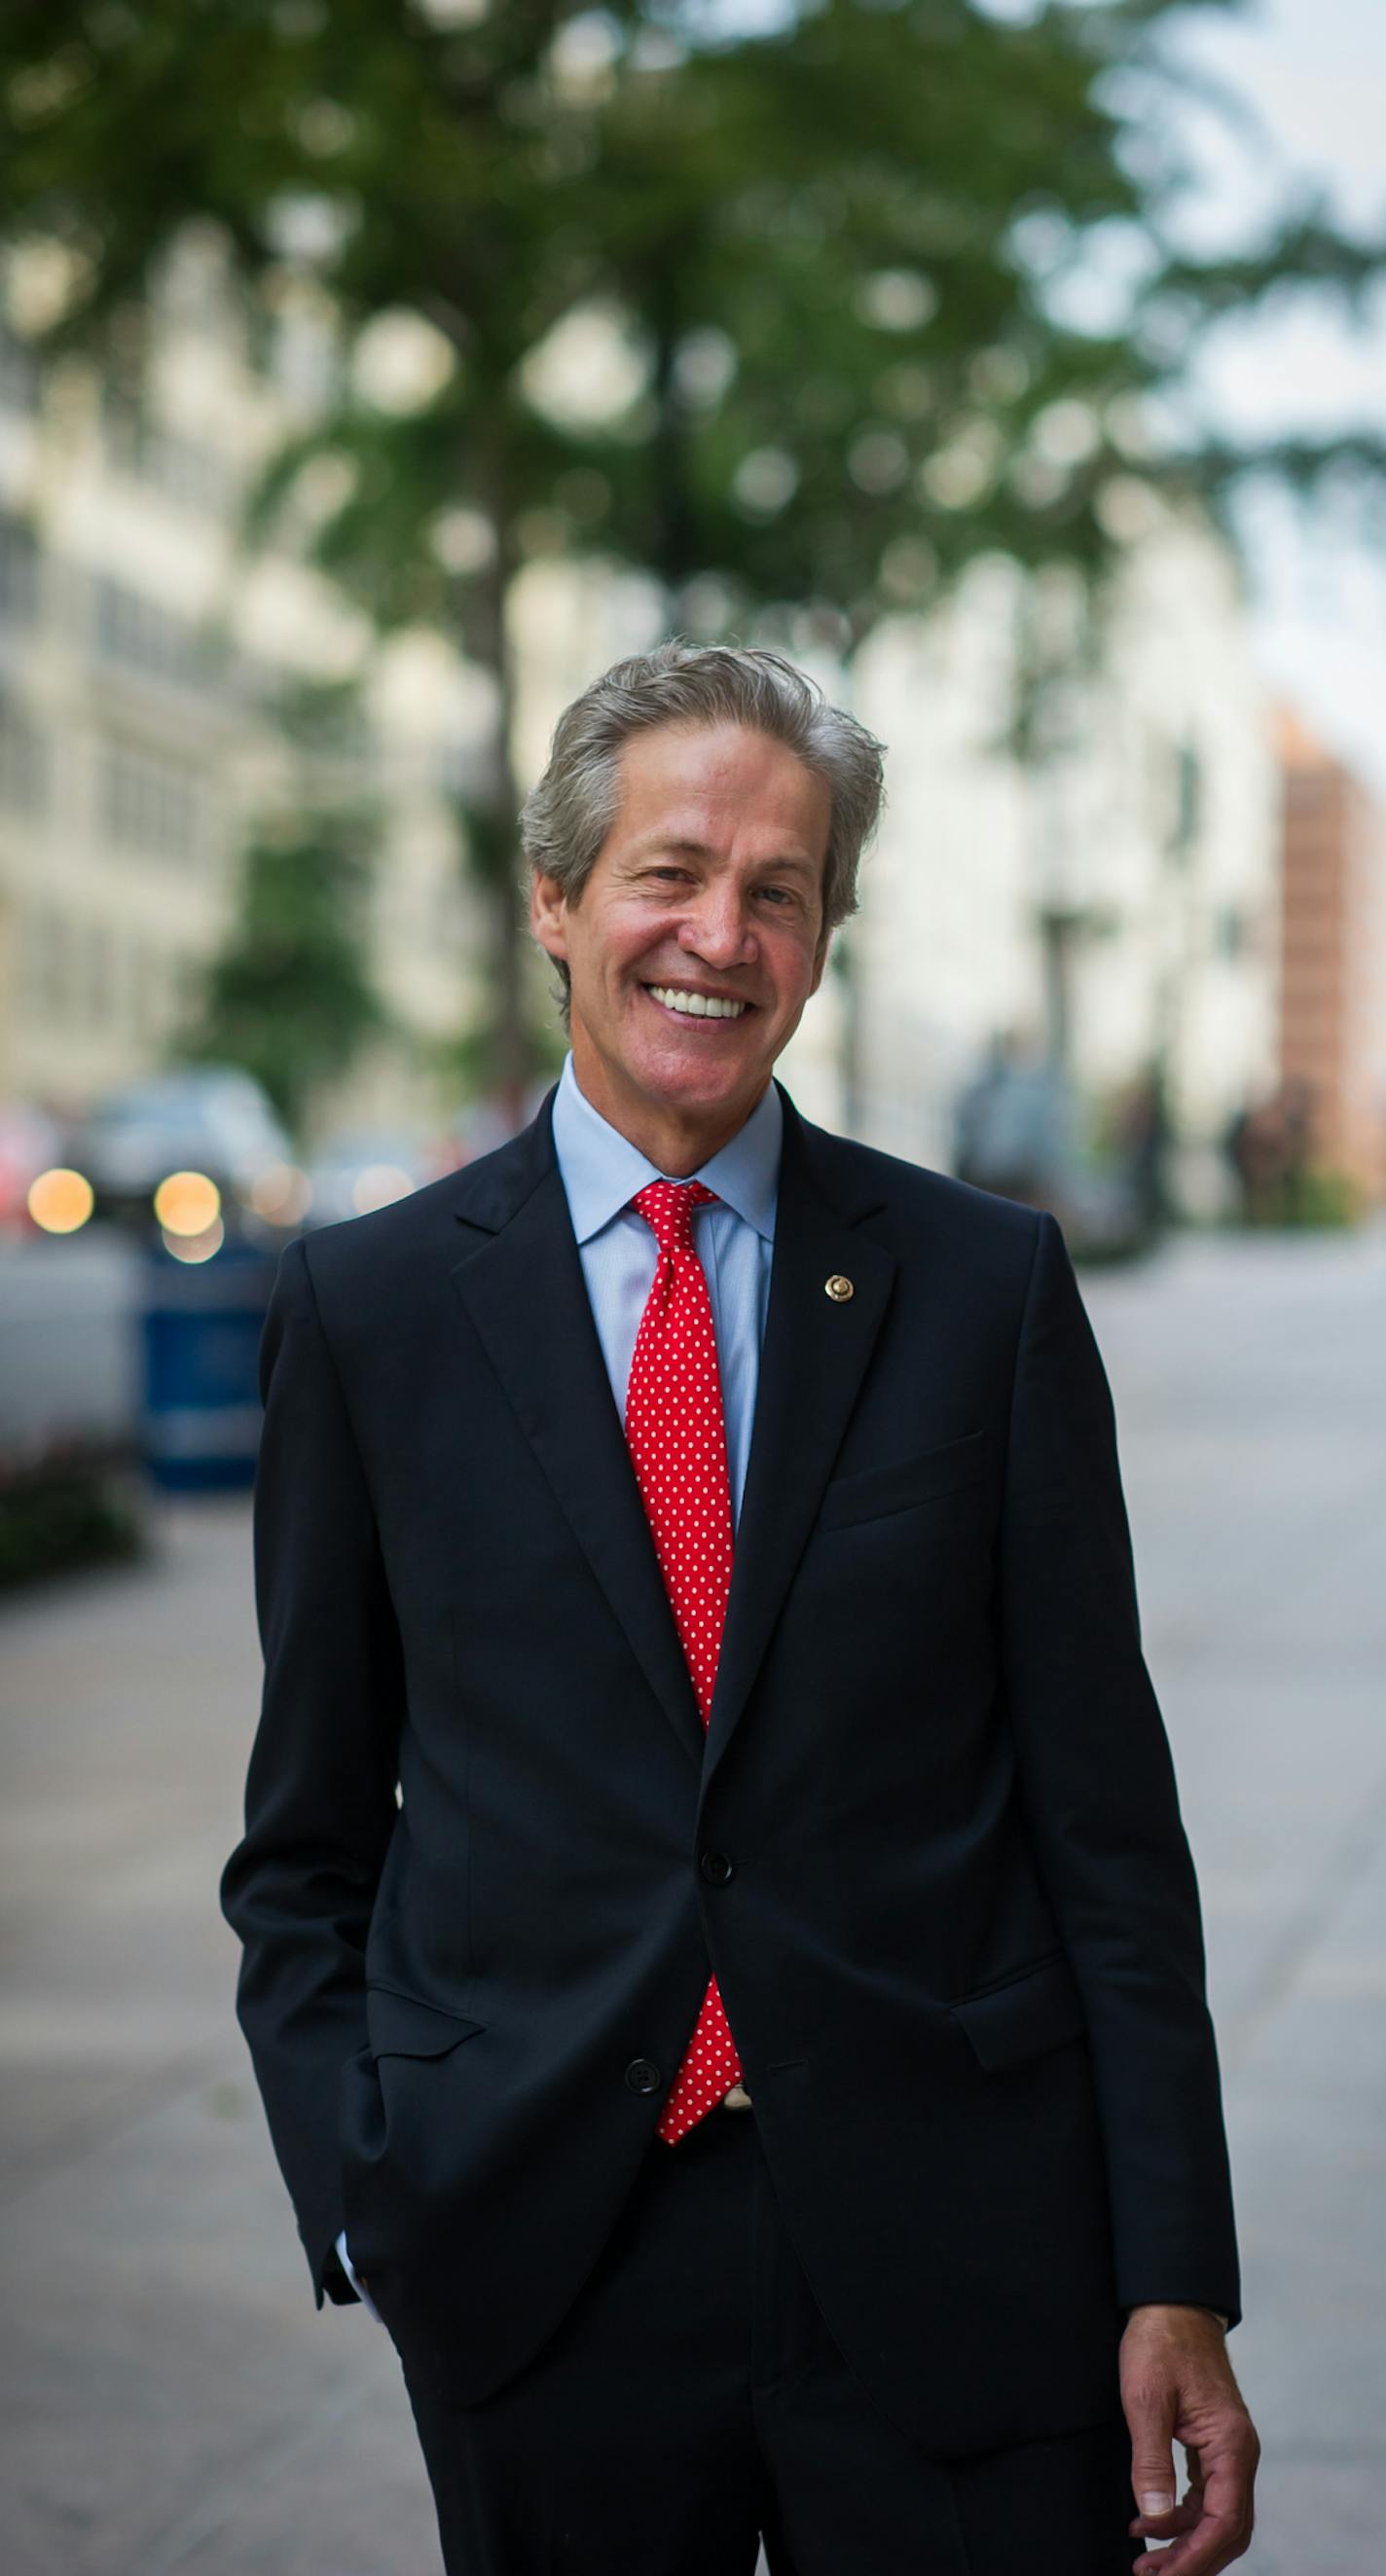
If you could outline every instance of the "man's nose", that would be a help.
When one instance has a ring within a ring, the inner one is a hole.
[[[680,928],[680,942],[684,949],[701,957],[707,964],[724,968],[753,961],[756,953],[754,931],[740,896],[728,891],[706,894]]]

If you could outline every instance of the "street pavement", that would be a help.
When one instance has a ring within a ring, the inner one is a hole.
[[[392,2348],[361,2310],[316,2312],[231,2009],[235,1950],[216,1909],[216,1877],[233,1841],[257,1687],[244,1504],[163,1506],[149,1563],[35,1589],[0,1615],[5,1800],[0,1827],[0,2283],[5,2329],[0,2357],[0,2562],[22,2576],[438,2576],[433,2518]],[[1248,2317],[1232,2348],[1267,2447],[1255,2576],[1359,2576],[1377,2561],[1386,2419],[1386,1238],[1188,1239],[1139,1270],[1091,1276],[1085,1286],[1116,1392],[1149,1655],[1172,1735],[1202,1881],[1243,2229]]]

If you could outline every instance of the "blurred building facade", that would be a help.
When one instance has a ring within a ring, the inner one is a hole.
[[[1025,579],[1006,562],[980,563],[951,603],[926,619],[885,628],[864,654],[856,705],[889,746],[889,806],[879,844],[865,871],[863,916],[853,930],[856,1126],[885,1148],[935,1163],[949,1160],[953,1106],[996,1038],[1015,1032],[1059,1060],[1088,1104],[1114,1103],[1157,1076],[1169,1111],[1176,1193],[1192,1213],[1216,1213],[1227,1190],[1221,1144],[1231,1115],[1274,1075],[1278,1001],[1278,784],[1269,706],[1254,662],[1234,564],[1203,523],[1149,504],[1141,534],[1126,547],[1094,626],[1085,623],[1073,582]],[[1027,717],[1026,672],[1043,674]]]
[[[1236,568],[1227,548],[1199,517],[1167,512],[1146,495],[1141,527],[1126,547],[1095,624],[1073,579],[1031,580],[1005,559],[981,560],[944,607],[888,621],[865,646],[850,677],[800,653],[886,743],[887,806],[880,835],[861,872],[861,908],[781,1067],[805,1113],[911,1159],[950,1166],[957,1104],[999,1037],[1013,1032],[1060,1059],[1084,1102],[1119,1104],[1158,1075],[1169,1110],[1175,1194],[1190,1213],[1221,1214],[1232,1186],[1223,1148],[1231,1117],[1275,1079],[1279,1001],[1279,784],[1270,705],[1253,657]],[[520,764],[526,780],[538,773],[553,722],[567,699],[610,660],[649,645],[661,631],[654,587],[589,565],[534,567],[521,582],[515,622],[522,676]],[[1026,674],[1039,664],[1043,680],[1027,723]]]
[[[236,911],[239,857],[252,819],[286,794],[286,755],[276,711],[293,685],[367,671],[354,763],[383,820],[368,939],[372,972],[400,1035],[370,1051],[331,1113],[361,1123],[431,1117],[438,1094],[427,1068],[477,1015],[486,951],[463,883],[453,802],[487,721],[478,681],[443,644],[416,634],[369,655],[366,628],[288,546],[249,558],[238,537],[244,492],[285,437],[315,418],[329,389],[330,345],[310,309],[286,306],[267,347],[255,350],[212,252],[192,238],[170,266],[152,314],[136,398],[72,362],[40,378],[20,336],[0,333],[0,1093],[78,1107],[161,1059]],[[887,743],[888,808],[862,881],[862,907],[785,1063],[804,1111],[918,1160],[949,1164],[955,1105],[998,1035],[1026,1031],[1061,1058],[1084,1097],[1101,1102],[1158,1073],[1179,1147],[1180,1194],[1193,1209],[1215,1207],[1223,1178],[1219,1144],[1236,1110],[1275,1079],[1280,1047],[1279,776],[1231,557],[1201,521],[1161,511],[1147,494],[1095,624],[1075,580],[981,560],[944,607],[891,620],[870,639],[849,679],[805,655]],[[512,603],[521,783],[537,775],[560,707],[600,669],[662,631],[655,585],[594,562],[529,567]]]
[[[1283,777],[1283,821],[1279,1070],[1282,1083],[1307,1097],[1315,1161],[1348,1177],[1371,1200],[1386,1197],[1386,814],[1357,776],[1289,712],[1281,712],[1277,734]]]
[[[364,665],[365,627],[288,549],[248,559],[239,536],[246,487],[322,398],[328,345],[310,310],[286,308],[268,353],[255,352],[214,250],[191,237],[171,262],[150,312],[134,392],[72,360],[40,372],[15,328],[0,329],[0,1093],[75,1109],[161,1062],[194,1005],[199,970],[221,945],[236,911],[240,856],[253,823],[294,793],[277,710],[303,684],[343,681]],[[368,920],[371,973],[406,1042],[379,1047],[352,1081],[349,1115],[393,1117],[420,1103],[431,1087],[414,1062],[454,1038],[475,999],[472,939],[449,799],[470,716],[464,680],[451,656],[415,638],[373,662],[347,769],[381,805],[387,831]]]

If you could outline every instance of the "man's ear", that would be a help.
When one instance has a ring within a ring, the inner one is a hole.
[[[551,958],[567,962],[566,918],[567,914],[567,899],[557,880],[535,869],[532,875],[530,913],[530,926],[535,939]]]
[[[815,956],[811,982],[809,988],[809,997],[817,992],[821,984],[831,946],[833,931],[825,928],[819,941]]]

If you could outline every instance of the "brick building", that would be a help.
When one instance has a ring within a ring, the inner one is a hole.
[[[1373,1199],[1386,1198],[1386,814],[1354,773],[1311,734],[1299,718],[1286,712],[1279,721],[1279,747],[1283,781],[1280,1016],[1280,1072],[1285,1084],[1306,1087],[1311,1097],[1315,1160],[1348,1175]]]

